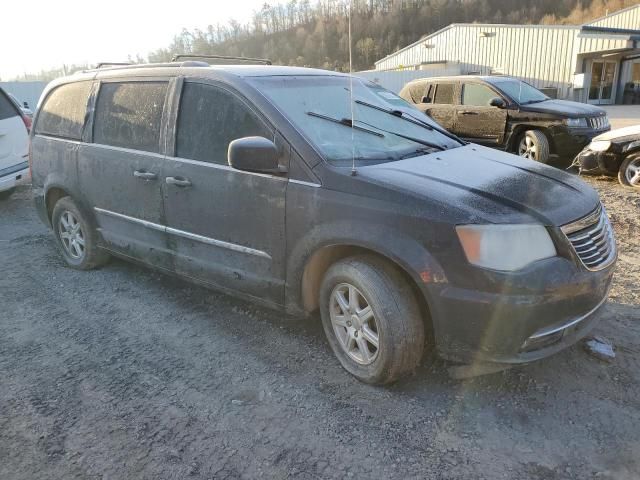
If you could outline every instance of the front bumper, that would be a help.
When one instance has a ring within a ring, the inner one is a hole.
[[[593,272],[580,268],[567,259],[558,257],[539,262],[529,273],[530,278],[541,277],[547,279],[528,291],[522,290],[520,285],[505,283],[502,292],[487,292],[446,285],[440,286],[432,309],[434,314],[434,327],[438,352],[444,358],[465,363],[486,362],[505,364],[517,364],[530,362],[554,354],[579,340],[598,322],[612,279],[614,264],[598,272]]]
[[[623,159],[622,155],[610,151],[600,152],[595,152],[586,148],[578,153],[573,162],[574,165],[578,166],[581,174],[606,175],[613,176],[617,175],[619,169]]]
[[[596,130],[590,129],[571,129],[564,126],[552,128],[551,133],[554,149],[554,153],[563,158],[573,158],[586,146],[590,143],[593,138],[611,129],[609,128]]]

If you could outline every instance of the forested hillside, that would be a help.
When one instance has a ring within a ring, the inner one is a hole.
[[[451,23],[469,23],[473,22],[525,24],[556,23],[579,24],[637,3],[637,0],[363,0],[352,0],[352,30],[353,66],[355,70],[372,68],[375,61]],[[290,0],[285,3],[265,4],[262,10],[254,13],[251,23],[244,25],[234,21],[224,24],[211,25],[206,30],[184,31],[176,37],[171,45],[150,54],[149,61],[168,61],[173,53],[201,53],[271,58],[277,64],[309,66],[338,70],[348,70],[348,22],[349,2],[345,0]]]
[[[353,70],[372,69],[375,61],[451,23],[458,23],[579,24],[640,2],[639,0],[351,0]],[[271,58],[276,64],[318,67],[335,70],[348,71],[348,30],[349,0],[288,0],[278,3],[265,3],[262,9],[253,13],[251,22],[243,24],[231,19],[228,23],[212,24],[204,30],[184,31],[176,35],[171,45],[150,53],[148,59],[136,58],[131,61],[169,61],[174,53],[194,53]],[[87,65],[73,65],[62,68],[25,76],[20,79],[49,80]]]

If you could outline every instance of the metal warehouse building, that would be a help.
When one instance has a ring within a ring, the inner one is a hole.
[[[627,103],[640,103],[640,5],[636,5],[580,26],[546,25],[452,24],[376,62],[374,70],[359,74],[397,92],[407,82],[415,78],[446,75],[487,74],[503,74],[520,78],[543,90],[550,96],[598,104]]]

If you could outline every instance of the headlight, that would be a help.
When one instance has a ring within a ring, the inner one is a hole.
[[[590,143],[588,147],[590,151],[599,152],[603,152],[607,151],[610,147],[611,146],[611,142],[607,140],[602,140],[598,141],[594,141]]]
[[[585,128],[588,126],[586,118],[568,118],[564,120],[564,121],[567,126],[571,128]]]
[[[532,224],[510,225],[493,224],[491,225],[465,225],[457,226],[456,230],[468,261],[473,264],[485,268],[504,271],[514,271],[522,268],[535,261],[556,256],[556,249],[545,226]]]

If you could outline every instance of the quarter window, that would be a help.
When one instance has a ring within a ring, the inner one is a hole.
[[[410,87],[410,95],[414,103],[418,104],[422,103],[422,99],[425,95],[425,87],[428,86],[423,83],[419,83]]]
[[[181,98],[181,104],[178,119],[176,142],[176,155],[179,157],[220,164],[227,164],[228,143],[236,139],[249,136],[260,136],[268,138],[273,137],[264,125],[256,116],[239,98],[223,89],[210,85],[194,83],[185,83]]]
[[[167,82],[131,82],[127,83],[103,83],[100,88],[94,121],[94,135],[93,139],[95,143],[128,148],[150,152],[159,152],[160,131],[163,109],[167,88]]]
[[[92,86],[91,81],[85,81],[66,84],[59,87],[49,94],[38,115],[37,123],[35,127],[35,133],[77,140],[81,139],[85,119],[87,104]]]
[[[433,103],[438,104],[454,104],[454,83],[439,83],[437,87],[434,98]]]
[[[468,83],[463,85],[462,102],[463,105],[474,106],[489,106],[492,99],[498,96],[495,92],[486,86],[481,84]]]

